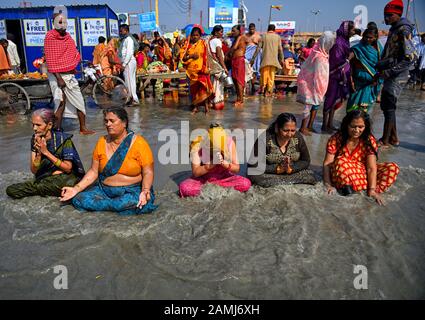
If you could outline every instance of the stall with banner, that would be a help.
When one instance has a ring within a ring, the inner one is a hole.
[[[17,45],[18,51],[21,61],[21,69],[32,72],[36,70],[32,63],[35,59],[39,58],[43,55],[44,39],[47,32],[53,28],[53,17],[54,7],[44,7],[6,8],[0,8],[0,38],[6,38],[8,33],[13,35],[13,40]],[[98,39],[101,35],[106,38],[111,36],[114,37],[119,37],[119,24],[117,14],[107,5],[72,5],[66,7],[67,13],[67,30],[74,40],[83,60],[92,60],[92,55],[94,47],[98,44]]]
[[[280,35],[282,39],[283,40],[287,42],[291,42],[293,37],[295,33],[296,23],[295,21],[274,21],[270,22],[276,26],[276,33]]]

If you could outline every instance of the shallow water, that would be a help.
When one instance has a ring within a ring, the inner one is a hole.
[[[199,198],[181,200],[176,193],[178,182],[189,175],[190,165],[156,165],[156,189],[159,208],[154,214],[135,217],[121,217],[111,213],[80,213],[69,206],[61,206],[57,199],[37,197],[16,201],[8,199],[4,191],[7,185],[31,178],[28,168],[30,125],[28,117],[0,117],[0,298],[101,299],[109,298],[164,299],[402,299],[425,298],[425,207],[423,203],[425,188],[425,147],[423,140],[425,129],[425,94],[407,90],[402,98],[398,114],[401,147],[380,155],[380,161],[396,161],[402,168],[399,179],[384,197],[387,207],[379,207],[362,194],[351,197],[325,196],[322,185],[281,187],[269,189],[253,188],[245,194],[208,185]],[[132,129],[143,134],[156,154],[162,143],[158,141],[158,131],[165,128],[180,129],[180,121],[190,119],[190,129],[205,128],[212,121],[222,122],[227,128],[265,128],[279,112],[288,111],[301,115],[302,107],[294,102],[294,96],[290,95],[270,102],[260,98],[249,98],[244,109],[234,109],[228,104],[225,111],[192,117],[185,101],[178,106],[166,103],[156,104],[149,100],[142,107],[129,109]],[[88,110],[88,125],[97,131],[96,137],[79,136],[77,122],[67,121],[65,128],[76,135],[74,139],[87,169],[95,142],[103,133],[101,112],[91,105]],[[319,173],[328,135],[315,135],[306,139],[310,148],[313,169]],[[68,267],[69,290],[55,290],[53,268],[56,264]],[[368,270],[368,290],[355,290],[353,265],[365,265]],[[380,136],[383,118],[378,106],[372,113],[376,136]],[[342,109],[338,114],[339,121],[343,115]],[[320,116],[315,127],[320,128]]]

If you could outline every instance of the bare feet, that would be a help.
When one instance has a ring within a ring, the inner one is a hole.
[[[96,133],[95,131],[87,129],[88,128],[84,128],[86,129],[80,130],[80,134],[83,135],[91,135]]]
[[[378,140],[378,148],[384,151],[387,150],[392,149],[392,145],[388,143],[385,143],[382,138]]]
[[[392,140],[391,139],[390,144],[395,147],[399,147],[400,145],[400,141],[398,140]]]
[[[198,108],[196,107],[194,107],[191,113],[193,115],[194,115],[199,112]]]
[[[243,107],[244,105],[245,104],[241,101],[237,101],[234,103],[234,107]]]
[[[321,130],[323,134],[324,133],[331,134],[331,136],[334,132],[334,130],[330,128],[326,128],[328,127],[324,128],[322,126]]]

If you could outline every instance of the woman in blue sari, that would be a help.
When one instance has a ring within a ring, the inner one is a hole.
[[[363,38],[360,43],[352,47],[351,49],[354,56],[351,60],[352,74],[352,93],[347,104],[347,113],[348,113],[354,110],[360,110],[367,113],[376,101],[379,92],[380,84],[375,82],[374,78],[377,72],[376,66],[381,57],[382,51],[382,46],[377,39],[378,35],[376,29],[366,29],[363,34]]]
[[[79,211],[112,211],[122,215],[128,215],[149,213],[158,208],[153,204],[155,198],[152,186],[154,178],[154,162],[152,152],[148,144],[144,139],[128,129],[128,114],[124,108],[111,108],[104,111],[104,121],[108,134],[100,138],[93,152],[92,165],[90,169],[81,181],[73,187],[63,187],[61,201],[68,201],[72,199],[72,203]],[[93,183],[97,180],[96,184],[87,190]]]
[[[84,169],[78,153],[72,141],[72,135],[57,131],[53,129],[55,125],[55,118],[53,110],[43,108],[33,112],[31,119],[34,133],[31,140],[31,149],[30,170],[34,175],[34,179],[26,182],[14,184],[7,187],[6,192],[11,198],[18,199],[31,196],[60,196],[62,188],[66,186],[72,186],[78,182],[84,175]]]

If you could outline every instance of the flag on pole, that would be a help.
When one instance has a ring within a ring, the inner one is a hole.
[[[272,5],[271,7],[272,9],[276,9],[280,11],[282,7],[282,5]]]

